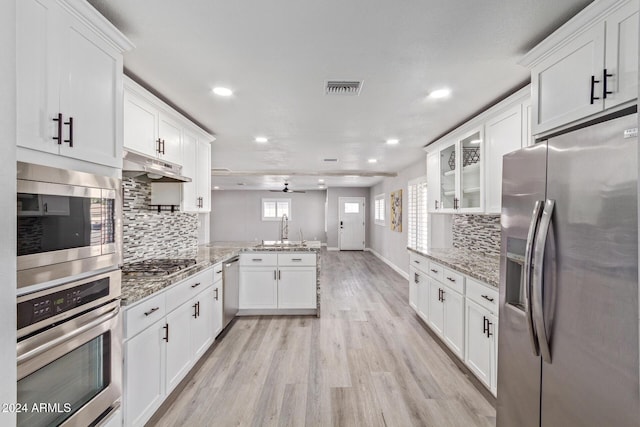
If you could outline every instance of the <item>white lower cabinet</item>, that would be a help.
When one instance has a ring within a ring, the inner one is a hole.
[[[411,258],[409,285],[409,305],[418,315],[469,368],[492,393],[496,395],[497,383],[498,290],[492,287],[431,261],[426,265],[422,258],[412,253]],[[414,258],[422,263],[413,265]]]
[[[494,373],[495,330],[491,327],[496,324],[495,317],[482,307],[470,300],[466,300],[466,352],[465,361],[468,366],[474,373],[488,388],[492,388]]]
[[[244,310],[313,309],[317,309],[317,286],[316,253],[304,254],[293,252],[284,252],[276,254],[246,253],[240,255],[240,286],[239,309]]]
[[[124,420],[125,426],[142,426],[153,414],[160,405],[164,399],[165,360],[163,356],[165,348],[163,338],[164,334],[165,318],[156,322],[124,344],[124,406],[125,416]]]
[[[433,279],[429,279],[429,303],[428,324],[458,356],[463,357],[464,339],[464,297],[451,288]]]
[[[213,269],[210,268],[124,309],[124,391],[123,395],[124,426],[143,426],[209,347],[221,329],[222,317],[221,280],[213,283]]]

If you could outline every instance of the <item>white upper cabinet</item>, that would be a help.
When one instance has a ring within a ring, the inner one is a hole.
[[[428,213],[501,213],[502,159],[503,155],[533,143],[531,135],[531,116],[530,87],[527,86],[465,123],[460,127],[427,147]]]
[[[158,132],[158,114],[156,108],[149,102],[140,97],[135,96],[131,91],[125,89],[124,98],[124,147],[138,152],[147,154],[151,156],[156,156],[159,148],[157,132]]]
[[[158,155],[159,159],[175,164],[181,165],[183,164],[182,141],[182,125],[168,115],[161,112],[159,112],[158,127],[159,148]]]
[[[440,205],[437,211],[445,213],[458,212],[463,213],[482,212],[484,203],[483,166],[483,130],[481,125],[458,136],[455,140],[443,145],[440,150],[439,163],[440,167],[439,180],[439,196]]]
[[[531,68],[533,108],[532,133],[536,135],[564,126],[637,98],[638,60],[638,0],[599,0],[590,5],[532,50],[520,63]]]
[[[17,72],[17,145],[28,150],[18,152],[18,160],[29,161],[32,154],[29,150],[57,155],[115,168],[121,168],[122,156],[122,52],[133,47],[130,42],[85,1],[71,0],[23,0],[16,2]],[[47,164],[56,164],[55,157],[48,157]]]
[[[486,155],[485,159],[486,171],[486,212],[499,214],[501,211],[502,157],[509,152],[520,149],[523,144],[521,140],[523,123],[522,118],[522,105],[517,105],[492,119],[488,120],[486,124],[486,130],[485,149]]]
[[[189,212],[210,212],[211,208],[210,198],[211,188],[211,147],[209,142],[188,131],[185,130],[183,134],[183,175],[187,176],[192,178],[192,182],[183,184],[183,192],[182,196],[183,210]]]

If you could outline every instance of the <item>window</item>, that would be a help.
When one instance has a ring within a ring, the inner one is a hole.
[[[344,212],[347,213],[359,213],[359,208],[360,204],[356,202],[346,202],[344,206]]]
[[[425,177],[422,177],[408,182],[408,247],[421,251],[426,251],[428,244],[428,236],[427,197],[427,182]]]
[[[374,220],[375,224],[380,225],[385,225],[385,194],[383,193],[375,196],[375,202],[374,206],[375,206]]]
[[[287,215],[288,219],[291,219],[291,199],[262,199],[262,221],[280,221],[283,215]]]

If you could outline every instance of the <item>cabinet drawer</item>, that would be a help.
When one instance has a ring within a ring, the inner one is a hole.
[[[429,261],[424,257],[415,253],[411,252],[410,253],[410,266],[412,266],[420,270],[425,273],[429,272],[428,271],[428,267]]]
[[[277,255],[277,257],[279,266],[316,266],[316,253],[281,253]]]
[[[213,266],[213,281],[214,283],[219,281],[222,280],[223,276],[223,263],[218,263]]]
[[[467,279],[466,297],[468,298],[494,313],[494,314],[498,314],[498,303],[499,295],[497,290],[472,279]]]
[[[432,261],[429,261],[428,270],[427,272],[429,276],[437,280],[442,281],[443,281],[443,275],[444,267],[437,263]]]
[[[166,311],[165,300],[165,293],[163,292],[158,294],[151,296],[135,305],[131,307],[126,307],[124,311],[124,337],[129,338],[137,334],[165,316]]]
[[[213,268],[208,268],[170,287],[166,293],[166,309],[168,313],[189,300],[213,283]]]
[[[245,253],[240,255],[240,266],[255,266],[268,265],[273,266],[277,265],[278,257],[277,253]]]
[[[442,283],[462,294],[464,294],[464,276],[456,271],[445,268],[442,269],[443,275]]]

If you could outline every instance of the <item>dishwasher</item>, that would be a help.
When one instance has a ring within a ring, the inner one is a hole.
[[[237,256],[224,263],[223,274],[223,330],[237,314],[239,309],[239,257]]]

